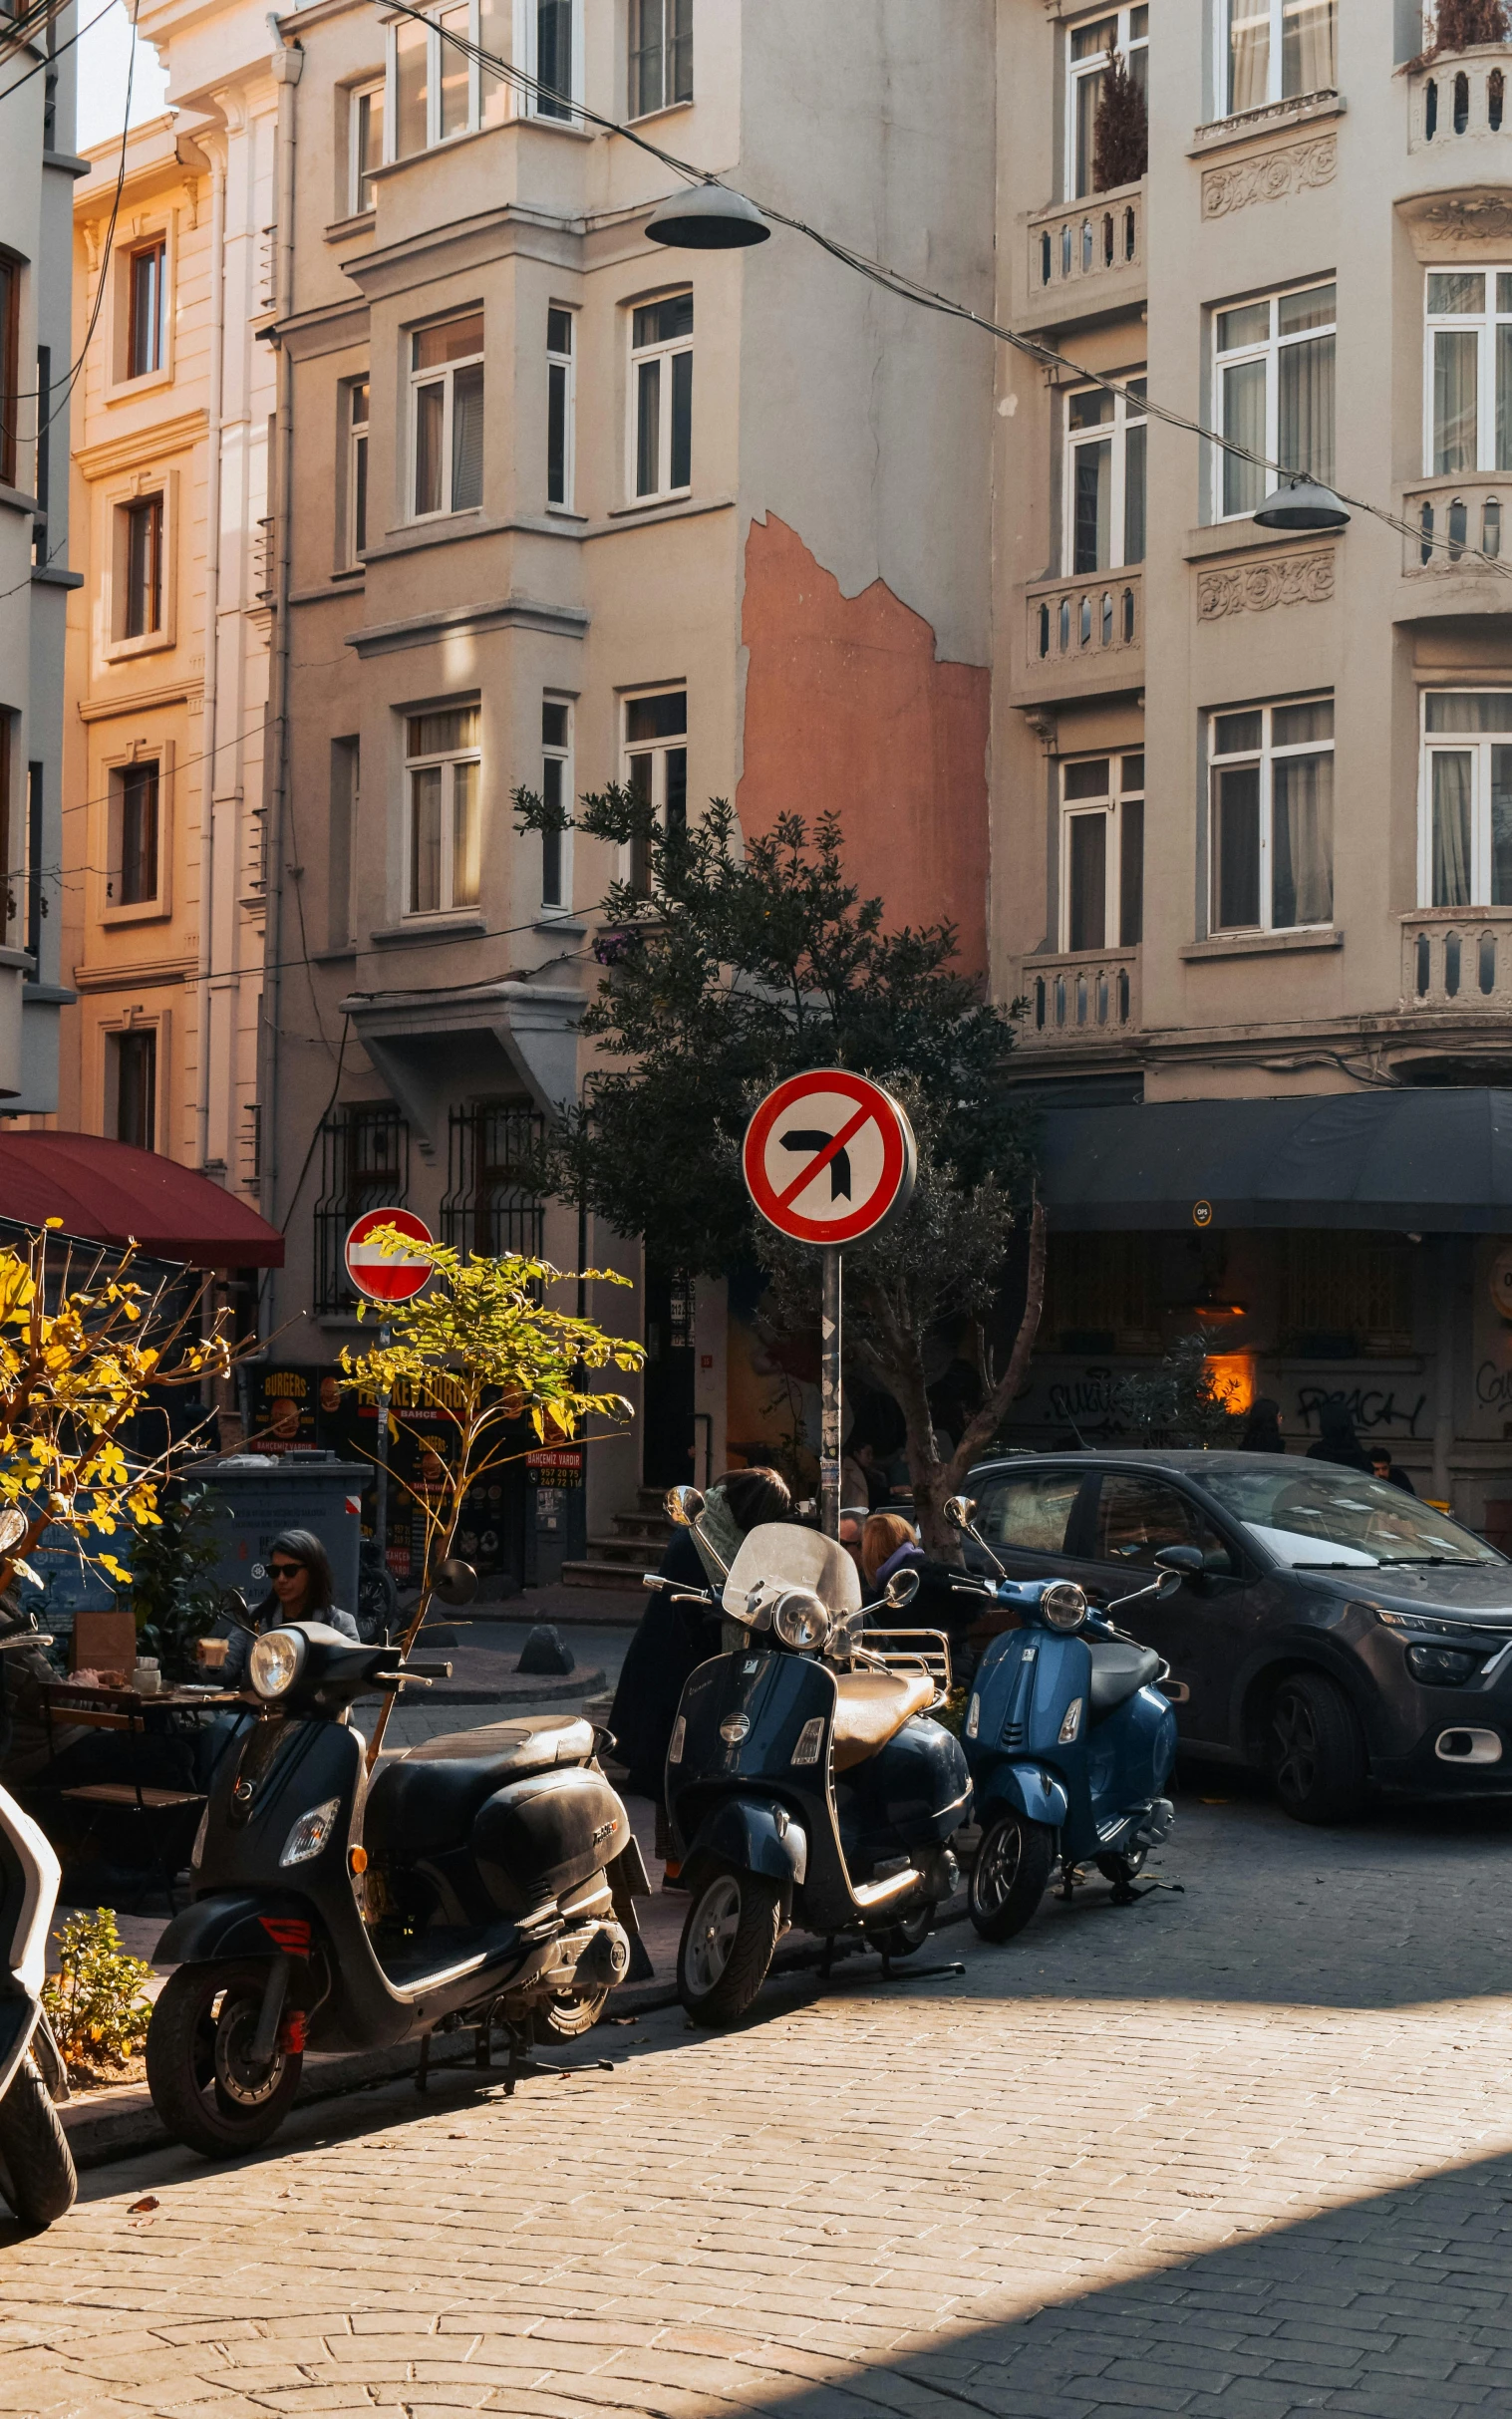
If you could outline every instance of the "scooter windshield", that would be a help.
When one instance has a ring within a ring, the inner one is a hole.
[[[807,1528],[776,1523],[757,1526],[742,1541],[723,1591],[724,1610],[734,1620],[744,1623],[750,1619],[750,1601],[756,1588],[804,1588],[816,1593],[832,1616],[841,1617],[861,1609],[859,1576],[852,1558],[835,1542]]]

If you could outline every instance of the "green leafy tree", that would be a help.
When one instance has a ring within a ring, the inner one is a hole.
[[[1125,1378],[1119,1388],[1117,1408],[1124,1423],[1140,1431],[1147,1443],[1212,1449],[1234,1443],[1243,1425],[1243,1416],[1230,1406],[1231,1385],[1215,1375],[1208,1358],[1208,1341],[1200,1332],[1176,1340],[1155,1371]]]
[[[1146,174],[1148,159],[1148,116],[1144,93],[1134,79],[1123,56],[1114,49],[1105,70],[1093,128],[1093,190],[1108,191],[1141,179]]]
[[[220,1555],[208,1488],[175,1481],[158,1496],[156,1523],[143,1528],[134,1547],[132,1566],[132,1607],[137,1624],[139,1654],[157,1658],[167,1684],[197,1677],[195,1642],[210,1631],[218,1612],[218,1592],[208,1578]]]
[[[114,1913],[104,1907],[71,1916],[58,1933],[59,1969],[48,1976],[41,1994],[62,2054],[76,2075],[129,2059],[144,2044],[151,2008],[143,1986],[152,1978],[152,1966],[125,1952]]]
[[[755,1258],[773,1281],[775,1317],[812,1335],[817,1325],[817,1254],[786,1245],[754,1214],[740,1170],[741,1139],[756,1102],[779,1079],[811,1065],[838,1064],[869,1075],[905,1095],[920,1143],[918,1180],[911,1206],[889,1229],[845,1251],[846,1340],[853,1359],[894,1392],[906,1419],[908,1459],[924,1541],[933,1552],[957,1556],[958,1542],[939,1509],[994,1434],[1025,1375],[1044,1291],[1044,1219],[1033,1201],[1031,1121],[1003,1081],[1015,1024],[959,967],[953,926],[886,928],[883,906],[845,878],[838,820],[784,814],[769,834],[741,843],[733,808],[716,799],[697,826],[663,825],[647,800],[617,786],[581,799],[575,827],[626,852],[639,878],[610,886],[597,953],[606,971],[582,1024],[601,1052],[588,1098],[550,1133],[535,1175],[544,1188],[584,1202],[624,1233],[641,1235],[659,1265],[720,1276]],[[935,1450],[924,1375],[925,1341],[944,1318],[975,1322],[985,1399],[946,1461]],[[986,1337],[1014,1227],[1031,1221],[1028,1306],[1006,1366],[992,1364]],[[572,819],[524,789],[514,793],[522,829],[564,829]]]

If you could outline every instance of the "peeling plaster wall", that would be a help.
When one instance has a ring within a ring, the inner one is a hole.
[[[879,579],[850,599],[794,532],[774,514],[751,524],[746,549],[743,636],[748,655],[744,771],[736,798],[745,832],[765,832],[783,810],[838,813],[847,832],[847,870],[866,892],[881,892],[891,921],[921,924],[950,919],[959,925],[962,970],[985,971],[987,942],[989,669],[937,660],[933,631]]]

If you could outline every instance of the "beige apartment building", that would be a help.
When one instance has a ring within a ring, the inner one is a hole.
[[[1507,1153],[1512,983],[1512,121],[1504,122],[1512,52],[1499,43],[1436,56],[1414,0],[1154,0],[1150,7],[1006,0],[999,13],[1000,315],[1062,357],[1048,370],[1005,350],[998,365],[993,820],[995,982],[1028,1004],[1016,1075],[1040,1090],[1055,1241],[1047,1324],[1025,1430],[1046,1436],[1117,1429],[1119,1376],[1199,1327],[1241,1390],[1278,1398],[1289,1434],[1316,1439],[1324,1404],[1342,1400],[1430,1493],[1500,1530],[1512,1519],[1512,1336]],[[1115,50],[1149,98],[1147,172],[1096,190],[1095,121]],[[1274,530],[1253,518],[1278,479],[1250,454],[1352,497],[1345,526]],[[1151,414],[1151,403],[1229,441],[1229,451]]]
[[[64,1012],[60,1124],[148,1148],[205,1173],[252,1205],[258,1200],[257,1026],[265,908],[263,759],[270,652],[266,480],[272,366],[256,332],[270,312],[266,228],[276,86],[263,60],[254,76],[229,82],[220,121],[195,138],[170,114],[132,131],[117,208],[120,140],[98,147],[75,196],[77,345],[98,309],[97,331],[76,391],[73,471],[78,560],[85,579],[70,605],[62,954],[78,1003]]]

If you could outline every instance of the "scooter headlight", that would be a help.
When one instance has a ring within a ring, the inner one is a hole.
[[[1070,1582],[1057,1582],[1047,1589],[1040,1602],[1041,1616],[1052,1630],[1071,1634],[1082,1626],[1087,1616],[1088,1606],[1085,1594],[1079,1586]]]
[[[249,1675],[253,1689],[262,1697],[275,1698],[284,1694],[292,1687],[305,1660],[307,1643],[303,1633],[292,1629],[275,1629],[259,1637],[251,1647],[248,1662]]]
[[[783,1591],[773,1605],[771,1619],[773,1632],[784,1645],[797,1650],[819,1650],[827,1643],[832,1627],[831,1615],[815,1592],[803,1588],[790,1588]]]

